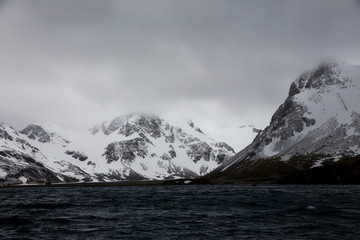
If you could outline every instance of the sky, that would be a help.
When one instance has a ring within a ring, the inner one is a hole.
[[[32,122],[53,122],[70,129],[87,129],[95,124],[123,114],[138,112],[154,113],[165,118],[185,117],[191,119],[201,128],[215,137],[229,128],[250,124],[260,128],[266,127],[275,111],[287,96],[291,82],[304,71],[314,68],[319,62],[333,58],[354,64],[360,64],[360,1],[356,0],[216,0],[111,0],[103,1],[81,0],[26,0],[8,1],[0,0],[0,120],[20,129]]]

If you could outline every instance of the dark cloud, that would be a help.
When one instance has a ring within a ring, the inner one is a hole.
[[[82,0],[72,1],[20,1],[0,1],[0,85],[2,92],[0,99],[0,112],[3,120],[20,127],[31,121],[52,121],[68,127],[87,127],[93,123],[121,114],[134,111],[150,111],[162,114],[174,114],[185,115],[208,124],[224,124],[223,122],[244,124],[251,123],[264,127],[269,121],[273,112],[286,97],[290,83],[297,75],[326,58],[337,58],[360,65],[360,12],[359,1],[313,0],[242,1],[188,0],[177,1],[173,0],[95,1]]]

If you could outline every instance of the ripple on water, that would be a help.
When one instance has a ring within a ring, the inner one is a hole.
[[[254,188],[245,185],[235,186],[160,186],[136,187],[56,188],[9,189],[0,189],[0,238],[5,239],[115,239],[236,239],[240,237],[246,239],[341,239],[346,234],[347,239],[356,239],[360,233],[360,208],[358,202],[360,195],[359,187],[355,186],[340,187],[336,186],[289,186],[267,185]]]

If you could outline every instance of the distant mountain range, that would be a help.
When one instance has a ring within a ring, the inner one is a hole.
[[[290,86],[289,94],[284,102],[273,115],[269,126],[259,133],[251,144],[220,166],[206,178],[221,181],[260,181],[298,183],[346,183],[351,182],[355,179],[360,182],[360,166],[359,162],[360,146],[360,66],[352,65],[334,61],[323,63],[312,71],[301,74]]]
[[[40,124],[32,124],[18,132],[8,125],[0,123],[0,184],[83,182],[91,182],[131,180],[138,181],[156,179],[200,178],[201,182],[226,183],[253,182],[286,183],[360,183],[360,66],[331,61],[322,64],[311,71],[303,73],[291,84],[288,96],[274,114],[269,125],[263,130],[257,129],[250,125],[222,128],[225,136],[231,134],[238,135],[239,139],[251,136],[256,136],[252,143],[236,154],[232,148],[224,142],[219,142],[209,137],[191,121],[180,121],[172,124],[156,116],[143,114],[131,114],[118,117],[110,121],[101,123],[84,132],[67,131],[55,126]]]
[[[88,132],[76,132],[66,131],[58,127],[44,124],[31,124],[21,131],[17,131],[7,124],[0,124],[0,182],[11,184],[48,182],[52,183],[61,182],[139,180],[185,178],[195,178],[208,173],[235,154],[234,150],[224,142],[218,142],[208,137],[191,121],[179,121],[177,127],[156,116],[141,114],[131,114],[118,117],[108,122],[101,123],[93,127]]]

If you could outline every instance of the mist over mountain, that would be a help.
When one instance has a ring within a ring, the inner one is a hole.
[[[1,181],[11,184],[21,183],[58,182],[88,182],[134,180],[156,180],[205,177],[205,179],[227,181],[239,180],[282,181],[313,181],[319,178],[313,173],[319,170],[324,179],[328,179],[328,173],[333,181],[349,177],[357,179],[360,173],[357,169],[360,147],[360,66],[353,65],[338,61],[327,61],[310,71],[303,73],[291,83],[288,96],[272,116],[269,126],[262,130],[252,125],[243,125],[236,127],[225,125],[219,128],[225,138],[239,139],[239,146],[255,136],[254,141],[238,153],[227,143],[215,140],[207,135],[200,127],[190,120],[182,119],[165,120],[157,116],[149,114],[129,114],[120,116],[108,121],[101,122],[85,131],[67,131],[53,124],[30,124],[21,131],[17,131],[7,124],[0,124],[0,157]],[[354,171],[349,175],[348,166]]]
[[[360,66],[348,64],[338,61],[329,61],[323,63],[313,70],[302,74],[291,84],[288,96],[284,102],[274,114],[269,125],[257,135],[252,143],[214,171],[213,176],[218,175],[219,178],[239,179],[254,178],[273,179],[290,175],[297,176],[295,172],[309,170],[319,167],[325,167],[332,164],[339,163],[343,160],[356,158],[360,153]],[[334,173],[334,178],[339,178],[340,174]],[[354,174],[359,178],[359,171]],[[348,165],[354,164],[352,159]]]

